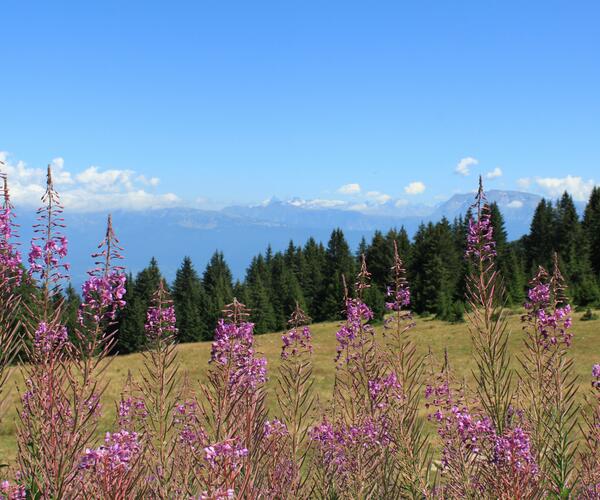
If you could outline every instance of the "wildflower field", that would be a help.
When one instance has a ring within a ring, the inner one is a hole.
[[[431,348],[433,368],[439,367],[443,361],[446,349],[454,372],[468,383],[473,384],[472,372],[475,367],[468,329],[465,323],[452,324],[429,317],[415,317],[415,328],[407,332],[407,336],[413,339],[420,354],[427,355]],[[313,342],[313,374],[315,391],[324,406],[330,402],[334,381],[334,358],[336,354],[336,332],[340,325],[335,322],[310,324]],[[116,417],[116,408],[129,373],[135,378],[143,372],[143,357],[140,353],[113,357],[108,360],[109,366],[104,373],[108,386],[101,399],[105,411],[100,419],[98,436],[103,437],[102,429],[110,429]],[[600,342],[600,323],[591,321],[580,321],[582,313],[574,315],[573,330],[575,338],[572,351],[581,395],[589,388],[589,368],[598,357],[598,346]],[[6,390],[5,413],[0,428],[0,455],[4,461],[13,461],[16,453],[15,431],[18,405],[20,396],[14,385],[22,383],[22,371],[18,368],[12,368],[11,382]],[[178,345],[177,350],[178,359],[191,383],[204,382],[209,364],[211,347],[211,342]],[[269,372],[266,384],[268,394],[273,394],[277,386],[276,371],[281,363],[281,332],[260,335],[256,337],[257,350],[265,355]],[[516,354],[521,346],[523,338],[519,311],[513,311],[509,318],[510,337],[509,344],[512,367],[517,367]],[[277,417],[278,411],[276,398],[270,396],[267,400],[270,414]],[[377,325],[375,329],[378,335],[382,335],[382,325]],[[431,425],[428,430],[435,432],[435,428]]]
[[[344,320],[315,326],[297,304],[285,331],[256,338],[248,309],[236,299],[224,308],[211,343],[178,346],[175,308],[165,283],[160,280],[145,315],[143,353],[111,359],[110,354],[118,333],[116,318],[125,305],[126,279],[120,262],[122,252],[109,215],[106,232],[93,256],[74,327],[67,329],[61,287],[68,272],[68,246],[59,197],[48,168],[47,186],[25,267],[14,241],[13,211],[6,179],[0,222],[0,380],[7,411],[2,422],[2,450],[9,467],[4,467],[0,491],[3,498],[203,498],[600,498],[600,360],[598,327],[573,311],[557,254],[550,269],[539,268],[531,278],[522,310],[506,309],[503,279],[496,266],[496,247],[490,209],[480,182],[465,236],[465,323],[450,325],[411,314],[411,293],[402,258],[395,244],[383,324],[376,324],[366,298],[372,279],[364,255],[357,276],[342,276]],[[37,290],[30,297],[14,294],[25,279]]]

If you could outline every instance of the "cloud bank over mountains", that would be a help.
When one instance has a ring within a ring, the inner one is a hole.
[[[65,207],[73,211],[86,212],[117,210],[130,210],[135,211],[176,207],[210,208],[211,203],[201,194],[194,200],[187,200],[171,192],[161,192],[159,178],[129,169],[103,169],[94,165],[78,171],[66,167],[63,158],[59,157],[51,161],[54,181]],[[368,214],[393,215],[421,215],[430,211],[434,204],[423,200],[422,196],[428,190],[424,181],[414,180],[403,186],[398,187],[403,195],[397,196],[374,189],[365,190],[359,182],[349,182],[337,188],[334,197],[292,198],[285,201],[292,206],[308,209],[336,209]],[[46,169],[27,165],[24,161],[15,159],[6,152],[0,151],[0,172],[8,175],[12,198],[16,204],[27,206],[37,206],[45,189]],[[562,178],[552,177],[525,177],[517,179],[516,186],[520,190],[554,198],[566,191],[570,193],[576,201],[586,201],[596,183],[593,179],[585,179],[580,176],[568,175]],[[465,156],[455,165],[454,172],[462,177],[474,176],[476,166],[487,182],[494,182],[504,175],[503,168],[481,169],[480,161],[472,156]],[[449,198],[453,193],[448,192],[446,197],[436,197],[437,200]],[[517,199],[511,208],[519,208]],[[271,202],[274,198],[270,198],[262,204]]]
[[[106,210],[110,209],[141,210],[152,208],[164,208],[182,204],[183,200],[173,193],[157,193],[155,189],[161,181],[156,177],[147,177],[143,174],[130,170],[102,169],[92,166],[78,172],[65,169],[63,157],[52,160],[51,165],[54,184],[59,192],[64,205],[71,210],[85,212]],[[31,167],[21,160],[15,161],[5,152],[0,151],[0,172],[7,174],[12,198],[15,204],[30,206],[37,206],[45,190],[46,178],[46,169]]]

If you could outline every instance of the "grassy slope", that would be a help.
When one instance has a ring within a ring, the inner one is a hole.
[[[451,365],[457,374],[471,380],[474,363],[471,353],[470,338],[466,324],[452,325],[434,320],[417,318],[417,326],[410,333],[423,354],[430,348],[436,357],[441,360],[444,348],[447,347]],[[335,365],[333,361],[336,346],[335,335],[337,323],[324,323],[312,325],[314,341],[314,367],[315,387],[322,403],[326,403],[332,388]],[[579,322],[580,314],[576,314],[573,329],[575,336],[572,353],[576,361],[575,368],[580,378],[580,386],[584,391],[589,385],[591,365],[600,361],[600,321]],[[143,366],[141,354],[114,357],[106,373],[109,382],[103,400],[105,410],[98,429],[103,432],[114,429],[115,401],[117,402],[129,370],[135,378]],[[8,384],[5,411],[0,427],[0,463],[9,460],[15,455],[15,424],[17,416],[18,393],[15,386],[24,387],[18,369],[14,369]],[[210,343],[182,344],[178,349],[182,369],[188,372],[190,382],[194,383],[203,379],[210,353]],[[268,387],[273,390],[276,385],[276,369],[279,364],[280,334],[273,333],[257,337],[258,349],[267,356],[270,375]],[[517,365],[515,355],[521,347],[523,335],[517,314],[510,317],[510,343],[513,364]],[[271,406],[276,402],[272,390],[269,394]]]

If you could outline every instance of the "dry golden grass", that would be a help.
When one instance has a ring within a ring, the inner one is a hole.
[[[409,334],[415,341],[420,351],[426,353],[430,347],[437,359],[441,360],[445,348],[447,348],[451,366],[457,375],[471,382],[474,363],[471,351],[470,337],[466,324],[450,324],[430,319],[417,318],[417,325]],[[336,345],[335,334],[337,323],[331,322],[312,325],[314,344],[314,383],[321,402],[325,405],[331,393],[335,368],[334,358]],[[573,330],[575,336],[572,351],[582,392],[589,388],[591,365],[600,362],[600,321],[580,322],[580,314],[575,314]],[[141,354],[114,357],[105,373],[108,384],[103,397],[104,412],[98,427],[101,433],[114,429],[115,403],[119,398],[129,371],[135,379],[143,365]],[[11,462],[15,453],[15,432],[19,394],[16,386],[23,388],[23,383],[19,368],[14,368],[6,388],[5,410],[0,427],[0,462]],[[181,364],[182,373],[186,372],[193,387],[204,378],[210,354],[210,342],[191,344],[185,344],[178,347],[178,358]],[[268,384],[271,408],[275,401],[273,390],[276,385],[276,370],[279,364],[280,346],[280,333],[257,336],[258,349],[267,356],[270,376]],[[510,349],[514,366],[516,366],[516,355],[521,347],[523,336],[518,314],[514,314],[509,318],[510,332]],[[382,331],[380,325],[376,331]]]

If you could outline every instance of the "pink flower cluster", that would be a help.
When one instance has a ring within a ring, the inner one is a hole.
[[[24,486],[18,485],[11,485],[8,480],[4,480],[0,482],[0,500],[25,500],[27,497],[26,491]]]
[[[323,458],[323,462],[333,468],[333,472],[340,477],[342,482],[347,480],[357,471],[359,459],[366,451],[375,448],[383,448],[391,443],[385,419],[377,420],[367,418],[361,424],[347,425],[342,423],[332,424],[325,417],[321,423],[310,430],[310,438],[316,445]]]
[[[64,236],[57,236],[45,241],[40,246],[34,242],[39,238],[34,238],[31,243],[31,247],[28,256],[28,260],[30,267],[30,275],[38,274],[42,280],[47,279],[53,281],[57,281],[63,277],[60,270],[68,271],[69,267],[69,263],[60,263],[60,261],[66,257],[68,250],[68,239]],[[55,275],[52,270],[57,270]]]
[[[263,357],[256,357],[254,347],[253,323],[245,322],[238,325],[219,320],[215,333],[215,338],[211,350],[211,362],[223,365],[230,364],[232,368],[229,381],[230,387],[240,389],[248,387],[255,388],[266,381],[266,372],[267,360]]]
[[[129,470],[132,462],[136,457],[140,450],[137,433],[123,430],[115,433],[106,433],[104,445],[94,449],[86,449],[85,454],[82,459],[79,467],[84,470],[93,470],[94,473],[104,478],[115,478]]]
[[[208,439],[206,434],[202,428],[198,425],[198,405],[196,401],[192,400],[188,400],[176,405],[174,411],[174,418],[173,422],[179,433],[179,442],[189,447],[193,450],[197,449],[205,445]]]
[[[212,468],[226,468],[235,470],[241,465],[243,458],[248,455],[248,450],[234,441],[230,439],[209,446],[204,448],[205,455],[205,459]]]
[[[402,286],[399,290],[395,290],[390,287],[387,288],[387,296],[393,299],[389,302],[386,302],[385,305],[386,309],[392,311],[398,311],[402,309],[410,306],[411,295],[410,290],[407,286]]]
[[[145,325],[146,336],[151,340],[167,339],[177,335],[175,309],[173,305],[166,306],[168,307],[156,306],[150,307],[147,312],[147,317]]]
[[[264,425],[264,436],[269,439],[270,438],[282,438],[289,435],[289,432],[286,425],[278,419],[274,419],[270,421],[267,420]]]
[[[0,266],[1,278],[9,278],[11,288],[19,285],[22,276],[21,259],[20,251],[16,250],[14,243],[11,240],[13,236],[13,213],[9,204],[3,208],[0,208]]]
[[[403,397],[402,387],[394,373],[390,373],[389,375],[372,380],[368,382],[369,393],[372,401],[375,406],[380,409],[384,409],[388,407],[391,401],[402,401]]]
[[[547,276],[544,272],[540,271],[532,283],[532,287],[528,292],[528,299],[524,305],[527,312],[525,316],[530,322],[535,324],[535,327],[540,336],[539,341],[540,345],[547,347],[557,344],[562,341],[567,347],[571,345],[573,334],[569,331],[572,325],[571,306],[567,304],[560,306],[552,306],[551,301],[551,287],[550,283],[546,282]]]
[[[592,386],[597,389],[600,390],[600,364],[594,364],[592,368],[592,376],[595,380],[592,381]]]
[[[144,400],[140,398],[127,397],[119,402],[118,409],[118,419],[119,425],[123,428],[129,428],[135,423],[143,420],[148,416],[148,412]]]
[[[373,334],[373,328],[366,323],[373,319],[373,312],[365,303],[357,299],[346,299],[346,321],[336,333],[336,338],[338,342],[335,361],[338,362],[345,351],[346,354],[344,360],[348,364],[355,356],[355,351],[360,349],[366,340],[364,334]]]
[[[34,344],[36,352],[45,355],[51,352],[61,350],[63,346],[67,343],[68,337],[66,326],[59,325],[55,326],[49,325],[45,322],[40,322],[39,326],[35,333]]]
[[[512,473],[521,473],[525,472],[537,476],[538,468],[532,453],[529,435],[520,426],[513,429],[508,429],[504,435],[495,438],[494,455],[494,462],[501,467],[508,467]]]
[[[495,242],[493,235],[493,228],[491,222],[491,217],[488,205],[484,205],[481,209],[477,222],[473,218],[469,219],[468,226],[466,256],[473,256],[484,261],[489,260],[496,256]]]
[[[91,276],[84,284],[82,288],[83,292],[83,301],[80,308],[79,315],[79,320],[81,324],[84,320],[84,313],[89,313],[96,322],[106,318],[114,321],[117,310],[122,309],[126,304],[123,298],[126,292],[125,286],[126,278],[124,274],[112,271],[109,275]]]
[[[304,326],[302,329],[298,328],[292,328],[281,336],[281,339],[283,343],[282,347],[281,358],[286,360],[290,355],[295,356],[302,352],[312,353],[313,350],[311,332],[309,326]]]

